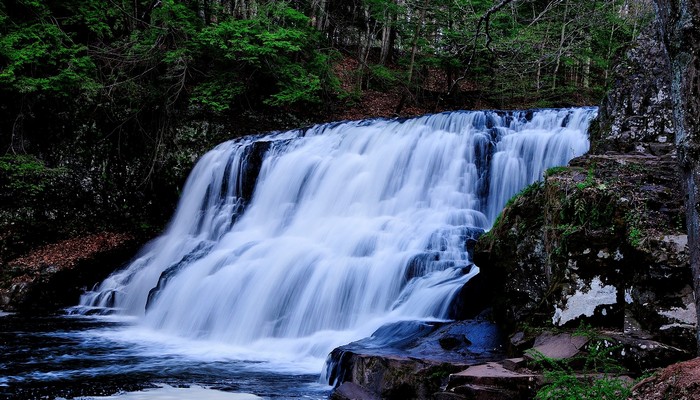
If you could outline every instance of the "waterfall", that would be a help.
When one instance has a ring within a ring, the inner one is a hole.
[[[126,268],[114,274],[80,300],[83,308],[110,309],[139,317],[141,325],[172,335],[215,341],[262,351],[284,351],[323,359],[332,348],[367,335],[386,322],[406,319],[447,318],[452,298],[476,272],[465,249],[465,241],[488,228],[508,199],[528,184],[541,178],[546,168],[565,164],[588,150],[587,126],[598,110],[591,108],[503,112],[451,112],[404,120],[375,120],[318,125],[308,129],[238,139],[219,145],[201,158],[191,173],[173,219],[163,234],[144,248]]]

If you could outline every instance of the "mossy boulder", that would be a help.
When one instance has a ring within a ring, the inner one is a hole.
[[[498,320],[511,331],[525,327],[572,327],[584,322],[593,326],[609,328],[694,351],[695,310],[692,295],[681,191],[674,159],[670,156],[658,157],[641,154],[623,155],[590,155],[573,160],[570,168],[551,169],[543,182],[534,185],[507,206],[495,226],[476,243],[474,261],[496,286],[495,313]]]

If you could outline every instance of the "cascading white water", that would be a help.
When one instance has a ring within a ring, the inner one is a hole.
[[[505,202],[529,183],[541,178],[545,168],[563,164],[588,150],[587,128],[597,109],[584,108],[522,112],[451,112],[401,121],[377,120],[320,125],[309,129],[225,142],[203,156],[190,175],[174,218],[164,234],[147,246],[127,268],[112,275],[95,290],[83,296],[81,304],[87,307],[111,307],[127,314],[139,315],[144,325],[181,336],[224,342],[258,351],[285,352],[322,359],[335,346],[366,336],[383,323],[403,319],[445,318],[453,296],[479,269],[471,268],[464,242],[475,228],[488,229]]]

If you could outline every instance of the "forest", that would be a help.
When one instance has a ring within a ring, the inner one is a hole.
[[[1,258],[7,259],[37,244],[103,229],[155,233],[171,214],[184,178],[198,156],[213,145],[236,136],[339,119],[402,116],[456,109],[496,109],[599,104],[609,84],[614,59],[651,17],[651,5],[645,0],[395,0],[311,1],[219,0],[92,1],[11,0],[0,3],[0,166],[1,200],[0,223],[5,229]]]

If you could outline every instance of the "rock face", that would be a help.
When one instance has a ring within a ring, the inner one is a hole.
[[[571,168],[550,169],[543,183],[533,186],[511,202],[491,231],[478,240],[473,260],[498,288],[495,298],[497,318],[510,329],[525,325],[537,327],[572,327],[585,323],[622,332],[625,337],[652,341],[681,351],[680,359],[695,353],[696,304],[694,300],[688,243],[693,240],[686,227],[682,182],[687,180],[678,169],[678,157],[674,140],[678,140],[674,126],[674,92],[671,63],[663,39],[664,26],[657,22],[650,25],[616,69],[616,84],[601,110],[599,123],[592,135],[592,153],[571,161]]]
[[[634,154],[624,155],[592,155],[573,160],[571,168],[551,170],[543,183],[534,185],[509,205],[491,231],[480,239],[475,250],[474,261],[499,289],[495,297],[496,316],[503,325],[511,329],[524,325],[547,327],[576,327],[582,322],[622,331],[634,337],[649,339],[694,352],[695,307],[693,301],[681,193],[674,158]]]
[[[643,30],[635,42],[623,55],[613,72],[614,86],[609,92],[600,108],[600,117],[597,125],[592,128],[591,142],[593,152],[617,151],[626,152],[634,151],[655,154],[664,154],[675,150],[674,142],[675,136],[674,131],[671,89],[670,60],[660,34],[660,24],[655,21]]]
[[[665,46],[671,58],[672,84],[672,97],[674,108],[675,139],[686,201],[686,214],[690,263],[694,279],[696,310],[700,310],[700,120],[698,116],[700,112],[700,73],[700,5],[697,1],[655,0],[658,18],[661,23]],[[700,329],[695,337],[700,348]]]

